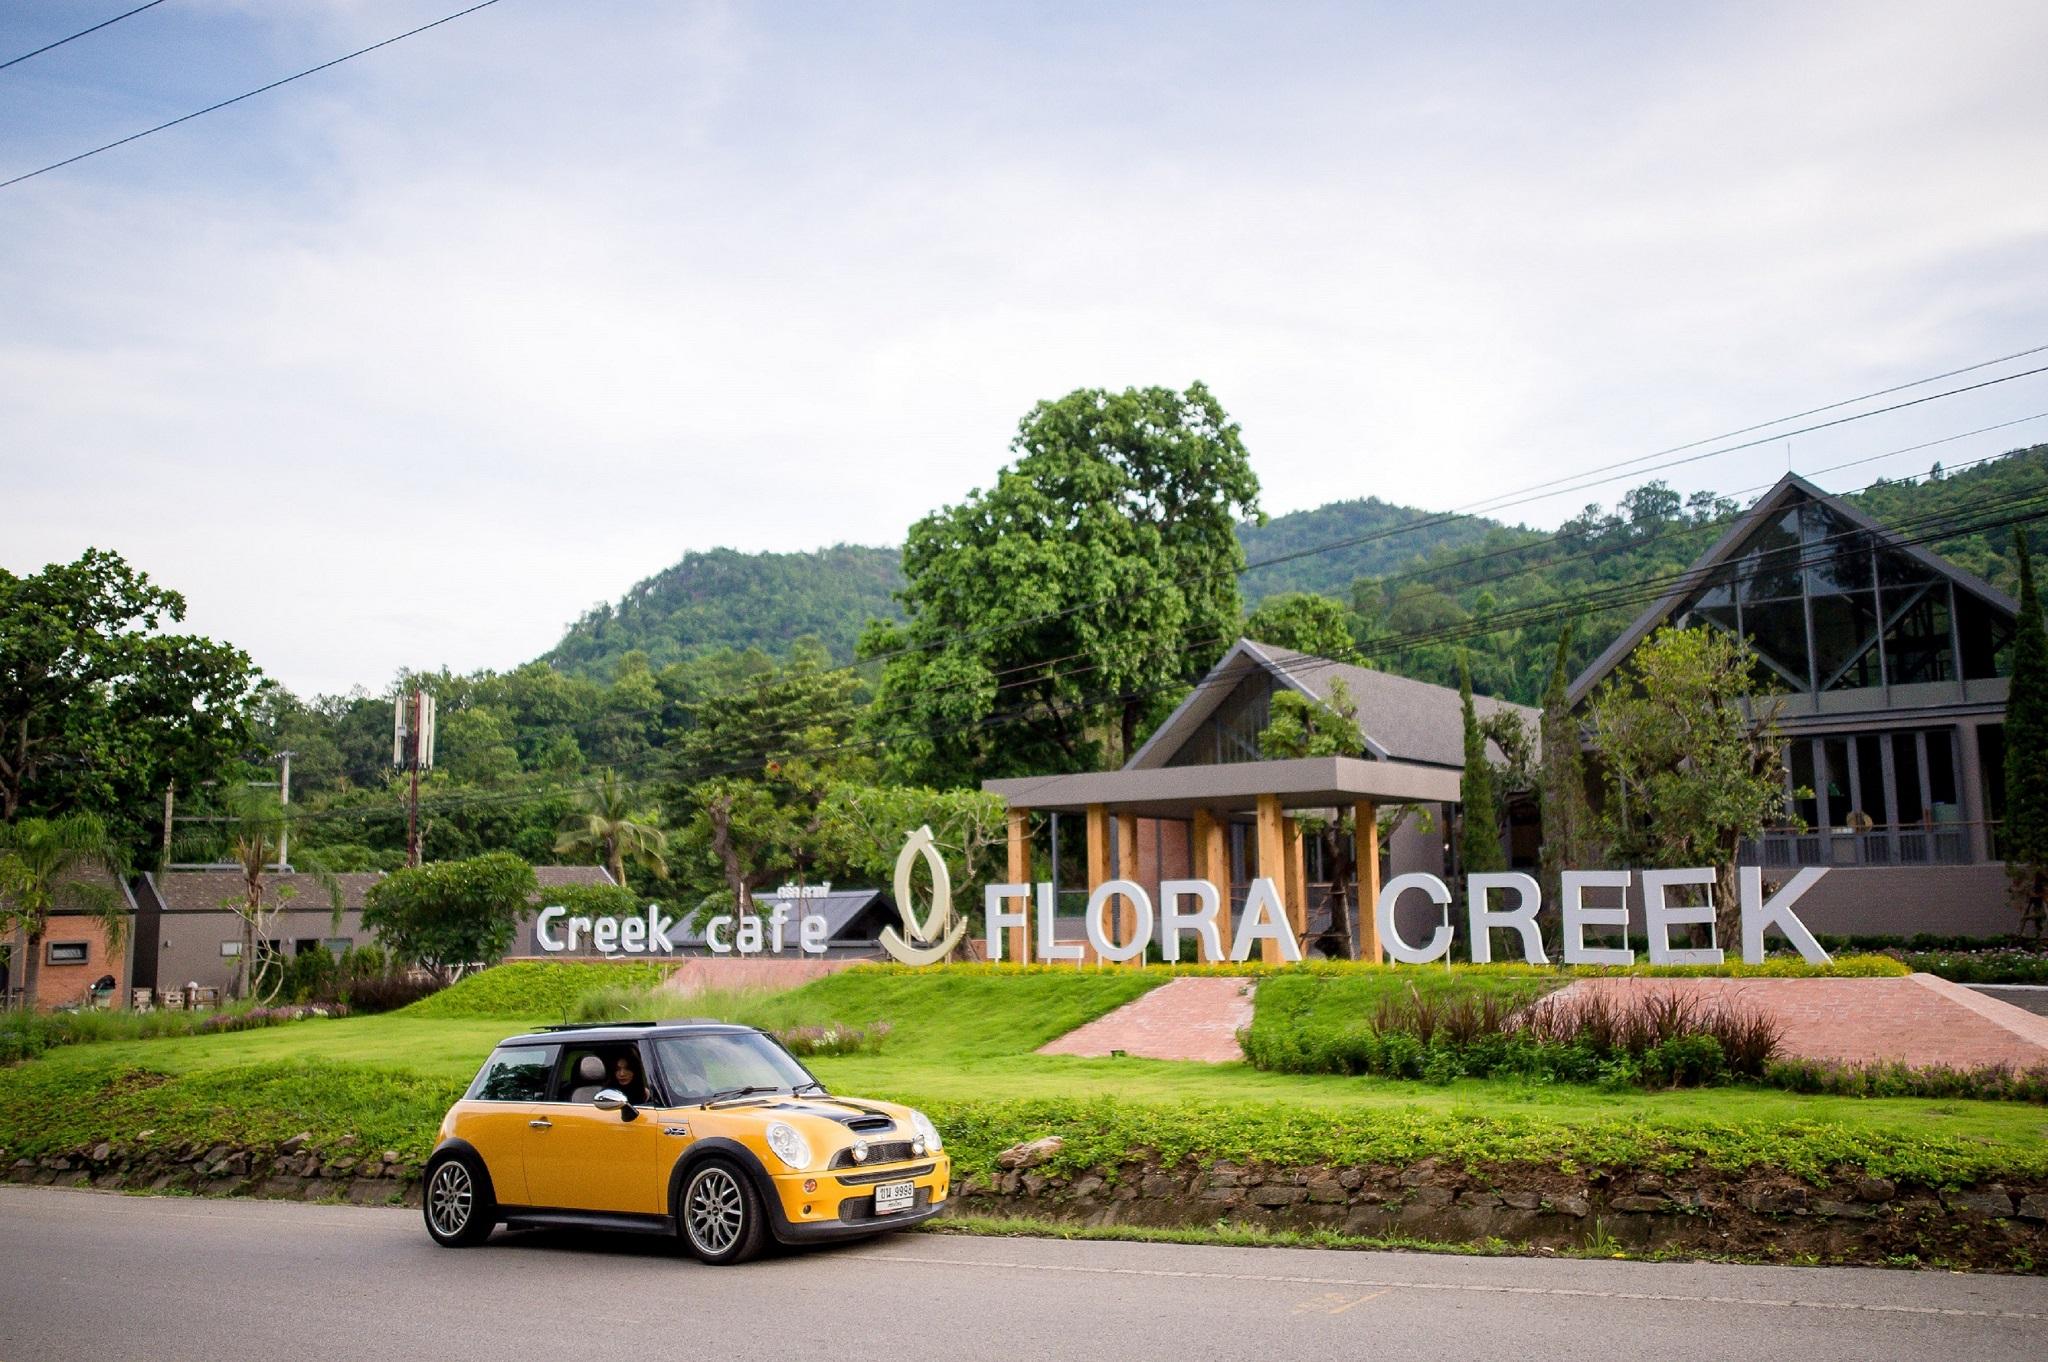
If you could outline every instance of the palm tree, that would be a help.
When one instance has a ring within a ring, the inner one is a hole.
[[[91,913],[102,922],[108,947],[118,944],[125,926],[121,896],[114,887],[87,877],[96,871],[118,877],[125,858],[99,818],[89,813],[74,813],[54,818],[24,817],[11,824],[0,824],[0,936],[23,932],[26,946],[22,975],[24,1004],[34,1007],[42,946],[52,912],[60,907],[74,907]]]
[[[264,988],[263,1004],[271,1001],[282,981],[280,971],[261,972],[257,952],[267,948],[276,917],[298,894],[294,885],[267,886],[266,875],[278,866],[297,812],[269,789],[238,784],[228,786],[225,797],[226,859],[236,866],[242,881],[240,896],[222,902],[241,919],[243,940],[231,993],[238,999],[250,999],[259,987]],[[312,871],[312,877],[326,888],[331,899],[332,919],[337,931],[343,919],[344,906],[338,880],[324,871]]]
[[[668,876],[664,855],[668,838],[658,825],[659,809],[634,809],[623,784],[608,770],[602,777],[599,787],[578,796],[579,811],[564,820],[553,850],[560,855],[600,858],[618,886],[627,887],[626,862],[630,859],[660,880]]]

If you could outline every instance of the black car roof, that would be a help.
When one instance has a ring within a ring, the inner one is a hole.
[[[544,1027],[538,1031],[518,1034],[501,1041],[501,1045],[558,1043],[569,1040],[597,1042],[618,1042],[690,1034],[761,1034],[756,1027],[705,1018],[649,1022],[591,1023]]]

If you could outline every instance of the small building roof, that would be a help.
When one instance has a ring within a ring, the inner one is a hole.
[[[1240,639],[1195,687],[1188,697],[1127,762],[1126,770],[1163,769],[1200,726],[1252,671],[1262,669],[1280,684],[1328,705],[1340,681],[1356,706],[1358,723],[1372,757],[1463,770],[1463,724],[1461,696],[1455,689],[1247,639]],[[1481,720],[1505,711],[1517,714],[1534,731],[1540,710],[1475,694],[1474,709]],[[1499,761],[1504,755],[1491,743],[1488,754]]]
[[[217,910],[242,901],[243,877],[240,869],[229,865],[156,871],[149,875],[166,910],[177,912]],[[329,909],[331,902],[329,887],[324,878],[309,872],[266,872],[263,878],[267,895],[288,887],[295,891],[290,902],[294,908]],[[608,885],[614,883],[605,867],[545,865],[532,868],[541,891],[582,884]],[[368,889],[386,876],[382,871],[336,873],[331,878],[340,896],[344,912],[363,909]]]
[[[891,909],[889,897],[880,889],[861,888],[832,890],[805,895],[801,912],[822,916],[826,923],[828,943],[855,941],[865,944],[874,940],[873,934],[855,932],[863,917],[878,909]],[[754,898],[756,916],[763,916],[784,905],[790,908],[791,932],[799,915],[796,895],[762,894]],[[676,942],[694,947],[706,944],[704,933],[686,921],[670,933]],[[789,946],[794,949],[793,935]]]

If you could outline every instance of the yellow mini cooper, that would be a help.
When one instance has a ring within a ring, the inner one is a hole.
[[[679,1235],[693,1254],[709,1264],[737,1263],[756,1255],[768,1238],[793,1243],[860,1237],[916,1224],[938,1213],[949,1192],[950,1166],[939,1133],[925,1114],[901,1105],[832,1096],[779,1042],[757,1029],[706,1020],[552,1028],[502,1041],[443,1121],[424,1175],[423,1210],[428,1233],[443,1246],[471,1246],[488,1238],[495,1226],[580,1226]]]

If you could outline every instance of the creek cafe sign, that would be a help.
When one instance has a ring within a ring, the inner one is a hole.
[[[1222,891],[1206,879],[1162,880],[1158,903],[1134,880],[1111,879],[1092,890],[1082,919],[1086,939],[1098,958],[1115,963],[1141,957],[1156,937],[1163,960],[1177,963],[1184,939],[1195,938],[1197,960],[1249,961],[1261,942],[1272,941],[1280,960],[1297,963],[1303,956],[1273,879],[1253,879],[1226,951],[1220,926]],[[1561,964],[1623,967],[1636,961],[1633,948],[1586,944],[1586,928],[1627,931],[1627,891],[1639,887],[1651,964],[1716,965],[1724,962],[1723,949],[1673,945],[1671,932],[1715,923],[1711,903],[1672,903],[1673,891],[1691,890],[1704,897],[1717,878],[1711,869],[1564,871],[1560,883]],[[927,826],[910,834],[895,864],[894,889],[900,924],[883,928],[879,944],[895,959],[907,965],[932,965],[953,955],[968,931],[968,920],[954,911],[949,873]],[[1387,882],[1374,906],[1380,941],[1394,962],[1425,965],[1448,957],[1455,935],[1450,888],[1436,875],[1409,872]],[[1537,920],[1545,904],[1537,880],[1518,871],[1469,875],[1465,919],[1475,963],[1491,962],[1491,931],[1515,932],[1527,964],[1550,964]],[[1806,868],[1767,898],[1760,867],[1737,868],[1742,960],[1762,962],[1766,932],[1776,927],[1809,963],[1826,963],[1830,958],[1793,910],[1795,904],[1827,871]],[[1056,939],[1053,884],[989,884],[983,902],[987,959],[1001,960],[1003,938],[1010,928],[1031,928],[1039,962],[1080,961],[1080,943]],[[583,933],[601,950],[634,953],[672,952],[667,930],[677,925],[650,905],[646,922],[606,920],[569,919],[565,939],[547,928],[565,909],[543,909],[535,938],[543,951],[569,950]],[[714,917],[707,925],[706,940],[713,952],[747,954],[782,950],[788,909],[777,906],[765,931],[757,918]],[[1400,934],[1395,908],[1409,893],[1419,893],[1443,912],[1427,941],[1412,944]],[[801,951],[824,952],[823,918],[805,915],[796,934]],[[929,908],[920,916],[913,907],[912,872],[921,858],[932,880]],[[1121,901],[1136,920],[1131,941],[1111,941],[1106,922]],[[1609,903],[1588,903],[1588,890],[1612,896]]]

